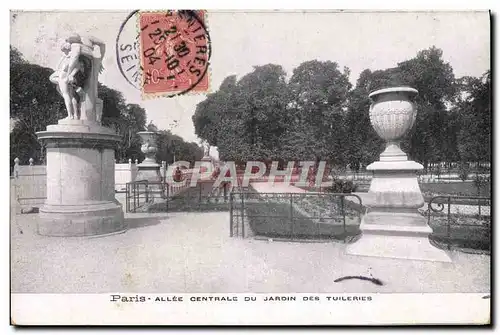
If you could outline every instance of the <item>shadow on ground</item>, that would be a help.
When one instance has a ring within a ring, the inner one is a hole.
[[[151,217],[147,216],[127,217],[125,217],[125,222],[127,226],[127,229],[135,229],[152,226],[159,224],[164,220],[168,218],[167,214],[161,216]]]

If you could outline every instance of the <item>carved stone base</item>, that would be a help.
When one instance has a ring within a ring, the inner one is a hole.
[[[431,245],[428,236],[432,233],[432,229],[428,226],[426,220],[417,210],[425,204],[418,182],[416,171],[422,169],[422,165],[412,161],[378,161],[369,165],[367,169],[372,170],[374,174],[368,194],[362,204],[368,208],[367,213],[363,218],[360,228],[363,236],[355,243],[347,247],[346,254],[365,256],[395,258],[447,262],[452,262],[446,252]]]
[[[419,214],[409,214],[387,213],[373,212],[364,216],[360,228],[362,232],[362,236],[358,241],[351,245],[347,246],[346,253],[351,255],[375,257],[392,258],[418,260],[440,262],[451,262],[449,255],[444,251],[433,246],[430,242],[428,236],[432,233],[432,229],[427,225],[424,217]]]
[[[121,204],[112,202],[99,202],[94,204],[78,205],[74,206],[70,205],[46,205],[40,209],[40,218],[38,226],[38,234],[48,236],[71,236],[75,237],[82,236],[91,236],[122,232],[126,231],[126,225],[124,221],[124,216]]]
[[[136,177],[136,181],[146,180],[150,182],[159,183],[160,183],[162,179],[160,171],[160,165],[155,163],[150,164],[146,164],[142,163],[138,165],[137,164],[138,171]]]
[[[115,200],[115,147],[120,138],[110,129],[101,126],[97,123],[83,120],[61,120],[58,125],[51,125],[47,127],[47,131],[37,133],[38,138],[46,144],[47,152],[47,195],[45,203],[40,210],[39,233],[43,235],[58,236],[83,236],[107,234],[125,230],[122,206]]]
[[[162,179],[160,171],[160,165],[153,163],[149,164],[144,162],[138,165],[138,170],[135,181],[146,181],[150,182],[147,185],[148,201],[156,201],[160,199],[164,199],[166,197],[166,193],[165,186],[161,183]],[[145,185],[139,184],[136,186],[139,193],[146,192]]]
[[[373,177],[370,185],[369,196],[370,202],[363,205],[373,209],[409,210],[415,212],[424,205],[424,200],[418,182],[416,171],[422,169],[422,165],[412,161],[388,162],[377,161],[369,165],[366,170],[373,170]]]

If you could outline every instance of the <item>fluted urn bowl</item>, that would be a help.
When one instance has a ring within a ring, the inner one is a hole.
[[[372,101],[370,108],[370,120],[374,129],[380,137],[386,141],[386,149],[381,155],[381,160],[406,160],[406,156],[401,150],[398,143],[414,124],[417,113],[413,98],[418,94],[418,90],[408,87],[393,87],[378,90],[371,93],[369,97]]]
[[[156,163],[156,161],[154,157],[156,153],[157,149],[156,144],[157,133],[152,131],[142,131],[144,132],[139,132],[137,133],[141,138],[142,143],[141,150],[145,155],[146,157],[143,163]]]
[[[156,139],[156,137],[157,133],[152,131],[142,131],[137,133],[141,138],[142,142],[142,143],[146,143],[148,141],[153,144]]]
[[[370,108],[370,118],[372,126],[380,137],[387,141],[391,141],[400,140],[413,125],[416,118],[416,109],[412,100],[414,96],[418,94],[418,90],[408,87],[394,87],[378,90],[373,92],[368,96],[372,101]]]

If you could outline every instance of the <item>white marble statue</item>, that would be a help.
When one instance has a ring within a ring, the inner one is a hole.
[[[205,142],[204,147],[204,156],[207,157],[209,156],[210,150],[210,146],[208,142]]]
[[[100,40],[94,37],[86,37],[75,34],[66,39],[61,48],[63,55],[56,70],[50,77],[50,81],[57,85],[57,88],[64,100],[68,115],[66,119],[88,120],[100,123],[102,116],[102,100],[98,99],[97,93],[98,83],[98,76],[102,69],[102,62],[105,52],[105,44]]]

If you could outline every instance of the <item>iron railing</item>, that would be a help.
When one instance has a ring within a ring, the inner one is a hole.
[[[126,183],[126,212],[134,212],[142,205],[149,202],[152,195],[150,191],[150,186],[153,184],[159,184],[157,183],[151,182],[147,180],[140,180],[132,182]],[[163,183],[159,183],[163,186],[166,185]]]
[[[355,194],[343,193],[268,193],[246,192],[232,192],[230,196],[230,236],[247,237],[283,238],[289,240],[299,239],[304,240],[326,239],[341,240],[346,242],[359,235],[359,227],[363,205],[361,198]]]
[[[430,237],[432,242],[438,246],[450,249],[454,248],[467,249],[484,250],[489,251],[491,247],[491,222],[490,209],[491,201],[490,197],[441,195],[429,199],[427,211],[428,223],[433,229],[433,233]]]
[[[196,186],[191,187],[187,179],[182,185],[172,185],[165,182],[153,182],[145,180],[131,182],[126,184],[126,211],[133,213],[140,211],[155,212],[183,211],[202,210],[227,210],[229,206],[229,196],[231,185],[224,183],[214,189],[213,185],[213,181],[207,182],[198,182]]]

